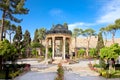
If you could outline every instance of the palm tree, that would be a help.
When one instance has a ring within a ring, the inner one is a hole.
[[[44,28],[40,28],[38,31],[38,38],[41,44],[42,44],[42,40],[46,38],[45,37],[46,29]]]
[[[90,41],[92,36],[96,36],[95,31],[93,29],[89,28],[89,29],[84,30],[83,35],[84,36],[87,38],[87,46],[86,51],[87,57],[89,55],[88,52],[89,54],[89,49]]]

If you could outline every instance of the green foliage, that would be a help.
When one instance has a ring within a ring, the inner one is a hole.
[[[46,39],[45,38],[46,30],[45,28],[40,28],[37,33],[38,37],[37,37],[40,41],[41,45],[42,44],[42,40]]]
[[[22,38],[22,30],[21,26],[18,26],[16,29],[16,34],[14,36],[13,41],[16,42],[14,41],[21,42]]]
[[[28,30],[26,30],[24,36],[23,42],[24,46],[25,47],[29,46],[31,42],[31,39],[30,34]]]
[[[43,46],[43,45],[38,42],[32,42],[31,44],[32,48],[39,48]]]
[[[52,58],[52,48],[49,48],[48,51],[48,57],[51,58]]]
[[[6,18],[16,22],[20,22],[21,20],[18,19],[13,15],[18,14],[27,14],[28,13],[28,9],[26,8],[24,8],[25,2],[25,0],[1,0],[0,3],[0,10],[5,13],[2,13],[8,15],[3,17]]]
[[[96,48],[91,48],[89,51],[89,55],[92,57],[96,57],[97,56],[97,52]]]
[[[85,50],[84,49],[80,49],[78,52],[78,57],[83,56],[85,52]]]
[[[16,48],[11,44],[10,44],[8,40],[3,40],[5,41],[0,41],[0,55],[4,57],[2,58],[6,61],[7,60],[15,61],[17,57],[15,56],[17,55],[16,52]]]
[[[105,62],[103,58],[100,58],[99,62],[100,68],[104,68],[105,70],[106,66]]]
[[[64,70],[61,63],[59,63],[58,65],[57,74],[57,78],[56,76],[55,80],[63,80],[64,78]]]
[[[101,31],[98,35],[98,39],[96,49],[98,54],[100,52],[100,48],[101,50],[104,46],[104,43],[102,35]]]
[[[32,55],[34,56],[38,56],[38,53],[36,49],[32,49]]]
[[[34,33],[34,37],[33,42],[39,42],[38,35],[38,29],[36,29]]]
[[[28,9],[24,7],[25,3],[25,0],[0,0],[0,10],[2,14],[1,15],[2,19],[1,30],[1,35],[0,33],[1,37],[0,39],[3,40],[3,37],[1,36],[3,36],[5,24],[4,24],[6,19],[9,20],[19,23],[23,20],[16,18],[16,15],[19,14],[28,14],[29,9],[28,11]]]
[[[83,36],[87,37],[96,36],[95,31],[92,29],[90,28],[83,31]]]
[[[63,24],[64,28],[68,29],[68,25],[69,24],[65,23]]]
[[[108,58],[106,59],[111,58],[112,58],[116,59],[120,53],[120,45],[119,47],[117,43],[116,43],[114,44],[109,47],[102,48],[100,51],[100,57],[103,58]]]

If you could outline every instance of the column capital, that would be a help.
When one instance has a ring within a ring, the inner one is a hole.
[[[63,39],[64,40],[67,38],[64,36]]]

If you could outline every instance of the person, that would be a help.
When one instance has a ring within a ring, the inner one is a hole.
[[[110,72],[114,70],[115,72],[115,67],[114,69],[115,65],[115,61],[114,58],[111,58],[109,62],[109,73],[112,73]]]

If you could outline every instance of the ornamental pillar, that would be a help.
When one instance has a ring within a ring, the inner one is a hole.
[[[47,60],[47,59],[48,55],[47,57],[48,53],[48,41],[50,40],[46,39],[46,51],[45,56],[45,60]]]
[[[69,38],[69,51],[70,59],[72,59],[72,55],[71,48],[71,38]]]
[[[54,49],[55,43],[54,45],[55,41],[55,37],[52,37],[52,59],[54,59],[54,53],[55,49],[54,51],[55,47]]]
[[[65,47],[65,43],[66,39],[67,38],[63,37],[63,58],[65,61],[65,50],[66,52]]]

